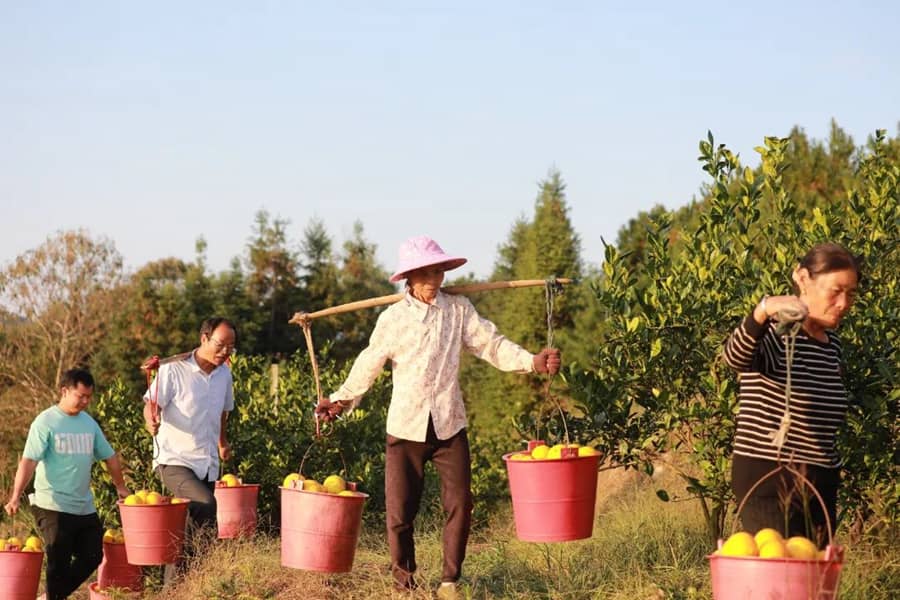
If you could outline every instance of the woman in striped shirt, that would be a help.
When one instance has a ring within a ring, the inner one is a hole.
[[[782,464],[789,464],[811,481],[823,499],[833,529],[835,525],[841,462],[836,450],[836,432],[846,419],[848,396],[842,380],[840,340],[833,331],[853,304],[860,275],[859,260],[838,244],[825,243],[812,247],[792,274],[796,295],[765,296],[741,323],[726,342],[724,356],[727,363],[739,373],[739,402],[732,471],[732,487],[739,503],[755,484]],[[770,526],[788,535],[827,536],[822,508],[812,492],[786,470],[760,484],[746,501],[741,514],[744,529],[752,532]],[[801,324],[793,341],[787,321],[796,321]],[[789,379],[787,366],[792,341],[794,347]],[[791,395],[786,403],[786,391],[789,387]]]

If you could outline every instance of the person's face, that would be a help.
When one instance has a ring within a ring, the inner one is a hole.
[[[235,333],[228,325],[223,323],[218,326],[210,335],[201,335],[201,347],[198,352],[203,359],[218,366],[223,365],[235,349]]]
[[[425,302],[430,303],[434,300],[440,288],[444,278],[444,270],[440,264],[436,266],[424,267],[407,273],[407,282],[413,296]]]
[[[93,387],[84,385],[78,382],[75,386],[62,388],[62,394],[59,406],[66,414],[75,415],[79,413],[87,407],[92,399]]]
[[[854,302],[857,288],[857,275],[855,269],[847,269],[822,273],[811,277],[806,269],[800,269],[798,281],[801,291],[800,297],[805,303],[809,310],[809,318],[825,329],[833,329],[837,327]]]

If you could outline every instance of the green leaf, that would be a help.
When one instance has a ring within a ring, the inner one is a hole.
[[[662,489],[658,489],[657,491],[656,489],[656,496],[661,500],[664,502],[669,502],[670,498],[666,490]]]
[[[640,320],[641,320],[639,316],[635,316],[627,321],[626,329],[629,333],[633,332],[637,330],[640,324]]]
[[[650,358],[653,358],[659,354],[662,350],[662,341],[660,338],[656,338],[651,345]]]

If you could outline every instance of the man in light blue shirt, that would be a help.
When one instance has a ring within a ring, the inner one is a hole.
[[[97,515],[90,486],[91,465],[96,460],[105,460],[120,497],[125,498],[129,493],[123,478],[120,461],[93,418],[84,412],[92,398],[94,380],[90,373],[81,369],[73,369],[64,373],[61,382],[61,397],[58,403],[39,414],[31,424],[24,451],[16,473],[12,494],[4,509],[11,516],[18,511],[21,496],[28,482],[35,476],[34,493],[28,497],[43,539],[47,560],[46,579],[48,600],[62,600],[77,589],[91,574],[101,562],[103,528]]]

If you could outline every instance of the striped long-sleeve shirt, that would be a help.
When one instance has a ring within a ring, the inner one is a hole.
[[[778,429],[785,409],[786,361],[786,336],[776,333],[774,322],[768,321],[763,325],[758,324],[751,315],[743,320],[726,342],[724,352],[725,361],[739,373],[739,402],[734,450],[735,454],[757,458],[798,462],[832,468],[840,466],[840,458],[836,450],[836,432],[845,421],[848,404],[848,395],[842,380],[840,341],[833,332],[827,331],[828,342],[821,342],[809,336],[801,329],[797,336],[791,372],[790,427],[780,455],[770,435]]]

